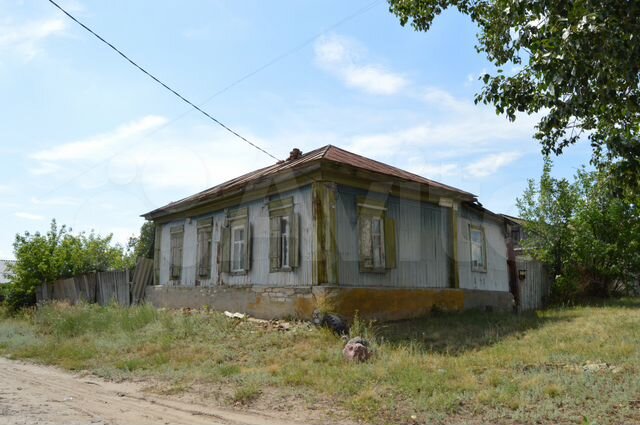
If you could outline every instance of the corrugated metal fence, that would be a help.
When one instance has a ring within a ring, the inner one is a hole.
[[[153,272],[153,260],[140,258],[132,276],[129,271],[115,271],[86,274],[65,279],[61,279],[54,282],[42,285],[36,289],[36,297],[38,303],[51,300],[66,301],[73,304],[81,302],[97,303],[104,306],[115,302],[122,306],[128,306],[132,304],[137,304],[143,299],[145,286],[152,284]]]
[[[518,279],[518,285],[520,304],[519,309],[522,311],[541,309],[545,307],[550,294],[551,284],[551,280],[542,263],[527,257],[517,257],[516,264]]]

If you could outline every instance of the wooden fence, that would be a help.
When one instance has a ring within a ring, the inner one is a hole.
[[[122,306],[127,306],[140,303],[143,299],[145,286],[152,284],[153,274],[153,260],[140,258],[132,275],[129,271],[116,271],[91,273],[60,280],[42,285],[36,289],[37,303],[53,300],[64,301],[74,304],[80,302],[97,303],[104,306],[114,302]]]
[[[516,267],[518,278],[519,301],[520,300],[519,310],[523,311],[541,309],[545,307],[550,294],[551,284],[551,280],[543,265],[539,262],[528,257],[517,257],[516,262]]]

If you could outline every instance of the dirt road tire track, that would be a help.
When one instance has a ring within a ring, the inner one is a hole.
[[[81,377],[50,367],[9,360],[0,357],[0,425],[78,425],[83,424],[108,425],[155,425],[160,424],[185,425],[303,425],[268,416],[186,403],[179,401],[145,395],[136,383],[114,383],[100,380],[93,377]]]

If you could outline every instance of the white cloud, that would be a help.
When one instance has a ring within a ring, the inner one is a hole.
[[[107,187],[137,191],[139,199],[154,205],[161,204],[177,197],[189,195],[194,191],[201,190],[262,166],[272,164],[273,160],[219,128],[208,124],[178,129],[173,127],[159,128],[168,121],[162,117],[149,116],[104,133],[32,153],[30,157],[34,165],[31,169],[33,173],[42,177],[48,171],[54,173],[46,177],[54,183],[63,181],[65,186],[80,188],[84,190],[97,189],[103,190]],[[76,198],[52,198],[46,199],[32,198],[33,205],[68,205],[80,203]],[[244,136],[268,150],[273,150],[267,141],[259,138],[245,129],[236,129]],[[168,193],[173,193],[170,200],[166,198]]]
[[[41,43],[48,38],[61,34],[66,29],[66,22],[61,18],[53,18],[49,19],[26,22],[18,24],[7,22],[0,22],[0,50],[11,50],[16,52],[28,60],[31,59],[39,53]]]
[[[321,38],[316,42],[314,51],[316,63],[325,70],[338,78],[349,87],[359,89],[370,94],[385,95],[394,95],[403,90],[410,83],[403,75],[388,70],[378,64],[366,63],[363,59],[367,52],[354,41],[344,37],[334,35]]]
[[[26,212],[17,212],[13,215],[18,218],[34,221],[40,221],[44,220],[44,217],[40,215],[35,214]]]
[[[485,177],[496,173],[500,169],[508,165],[522,157],[522,153],[518,152],[503,152],[486,156],[477,161],[474,162],[465,168],[468,173],[473,177]]]
[[[33,205],[50,206],[78,206],[81,202],[79,199],[71,197],[63,197],[41,198],[33,197],[29,200]]]
[[[44,175],[53,174],[61,170],[61,166],[52,162],[42,161],[33,166],[29,168],[29,172],[34,175],[39,176]]]
[[[14,192],[14,188],[11,186],[7,184],[0,184],[0,194],[10,194]]]
[[[427,87],[423,92],[421,96],[422,100],[429,104],[451,112],[466,113],[477,113],[479,110],[473,102],[468,101],[456,98],[447,91],[434,87]]]
[[[452,110],[445,119],[436,123],[426,123],[387,132],[362,135],[352,138],[349,144],[349,149],[364,155],[383,157],[401,154],[410,157],[418,150],[429,149],[429,158],[439,160],[474,154],[486,153],[516,140],[531,137],[533,124],[527,117],[510,124],[505,118],[483,113],[479,107],[475,114],[459,114]]]
[[[431,163],[429,162],[421,163],[414,158],[413,164],[408,165],[408,170],[431,179],[436,179],[454,176],[460,176],[464,178],[484,178],[496,174],[499,170],[516,161],[522,157],[522,153],[518,152],[502,152],[485,155],[480,158],[475,160],[470,157],[465,156],[464,160],[460,160],[453,162]]]
[[[39,151],[31,155],[30,158],[42,161],[49,166],[52,171],[56,168],[50,166],[56,161],[83,160],[95,160],[109,155],[116,146],[140,137],[146,132],[159,127],[167,122],[165,117],[149,115],[139,120],[121,126],[110,132],[95,136],[87,139],[63,144],[52,148]],[[47,168],[41,168],[39,171],[45,170]]]

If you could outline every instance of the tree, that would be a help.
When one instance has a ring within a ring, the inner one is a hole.
[[[82,232],[75,235],[71,233],[71,229],[64,225],[58,226],[56,221],[52,220],[50,228],[45,234],[25,232],[16,236],[14,243],[15,264],[10,265],[10,283],[4,288],[6,299],[5,301],[10,308],[15,309],[35,303],[35,288],[43,283],[90,272],[99,272],[123,268],[125,264],[124,250],[121,246],[112,244],[112,234],[103,237],[92,232],[88,233]]]
[[[138,258],[148,258],[152,259],[154,255],[155,237],[155,223],[146,220],[141,227],[140,232],[138,237],[133,236],[129,238],[127,245],[126,252],[127,261],[131,267],[135,266]]]
[[[640,212],[638,208],[639,198],[634,192],[620,189],[606,170],[594,171],[579,170],[573,182],[551,177],[552,163],[547,157],[539,184],[531,180],[522,197],[517,200],[520,215],[525,221],[527,236],[524,245],[534,257],[546,264],[555,281],[552,289],[556,301],[572,300],[582,296],[608,296],[615,292],[621,293],[636,287],[640,274]]]
[[[640,127],[640,2],[624,0],[389,0],[391,12],[398,16],[403,26],[409,23],[415,30],[428,31],[437,15],[451,6],[469,17],[479,28],[477,50],[496,66],[495,73],[482,76],[484,86],[475,101],[494,105],[498,113],[504,113],[513,121],[517,112],[542,113],[535,136],[541,142],[544,154],[561,154],[564,148],[576,142],[583,135],[589,139],[593,148],[592,163],[608,168],[618,181],[634,187],[639,184],[640,146],[638,142]],[[522,68],[511,76],[505,71],[515,66]]]

